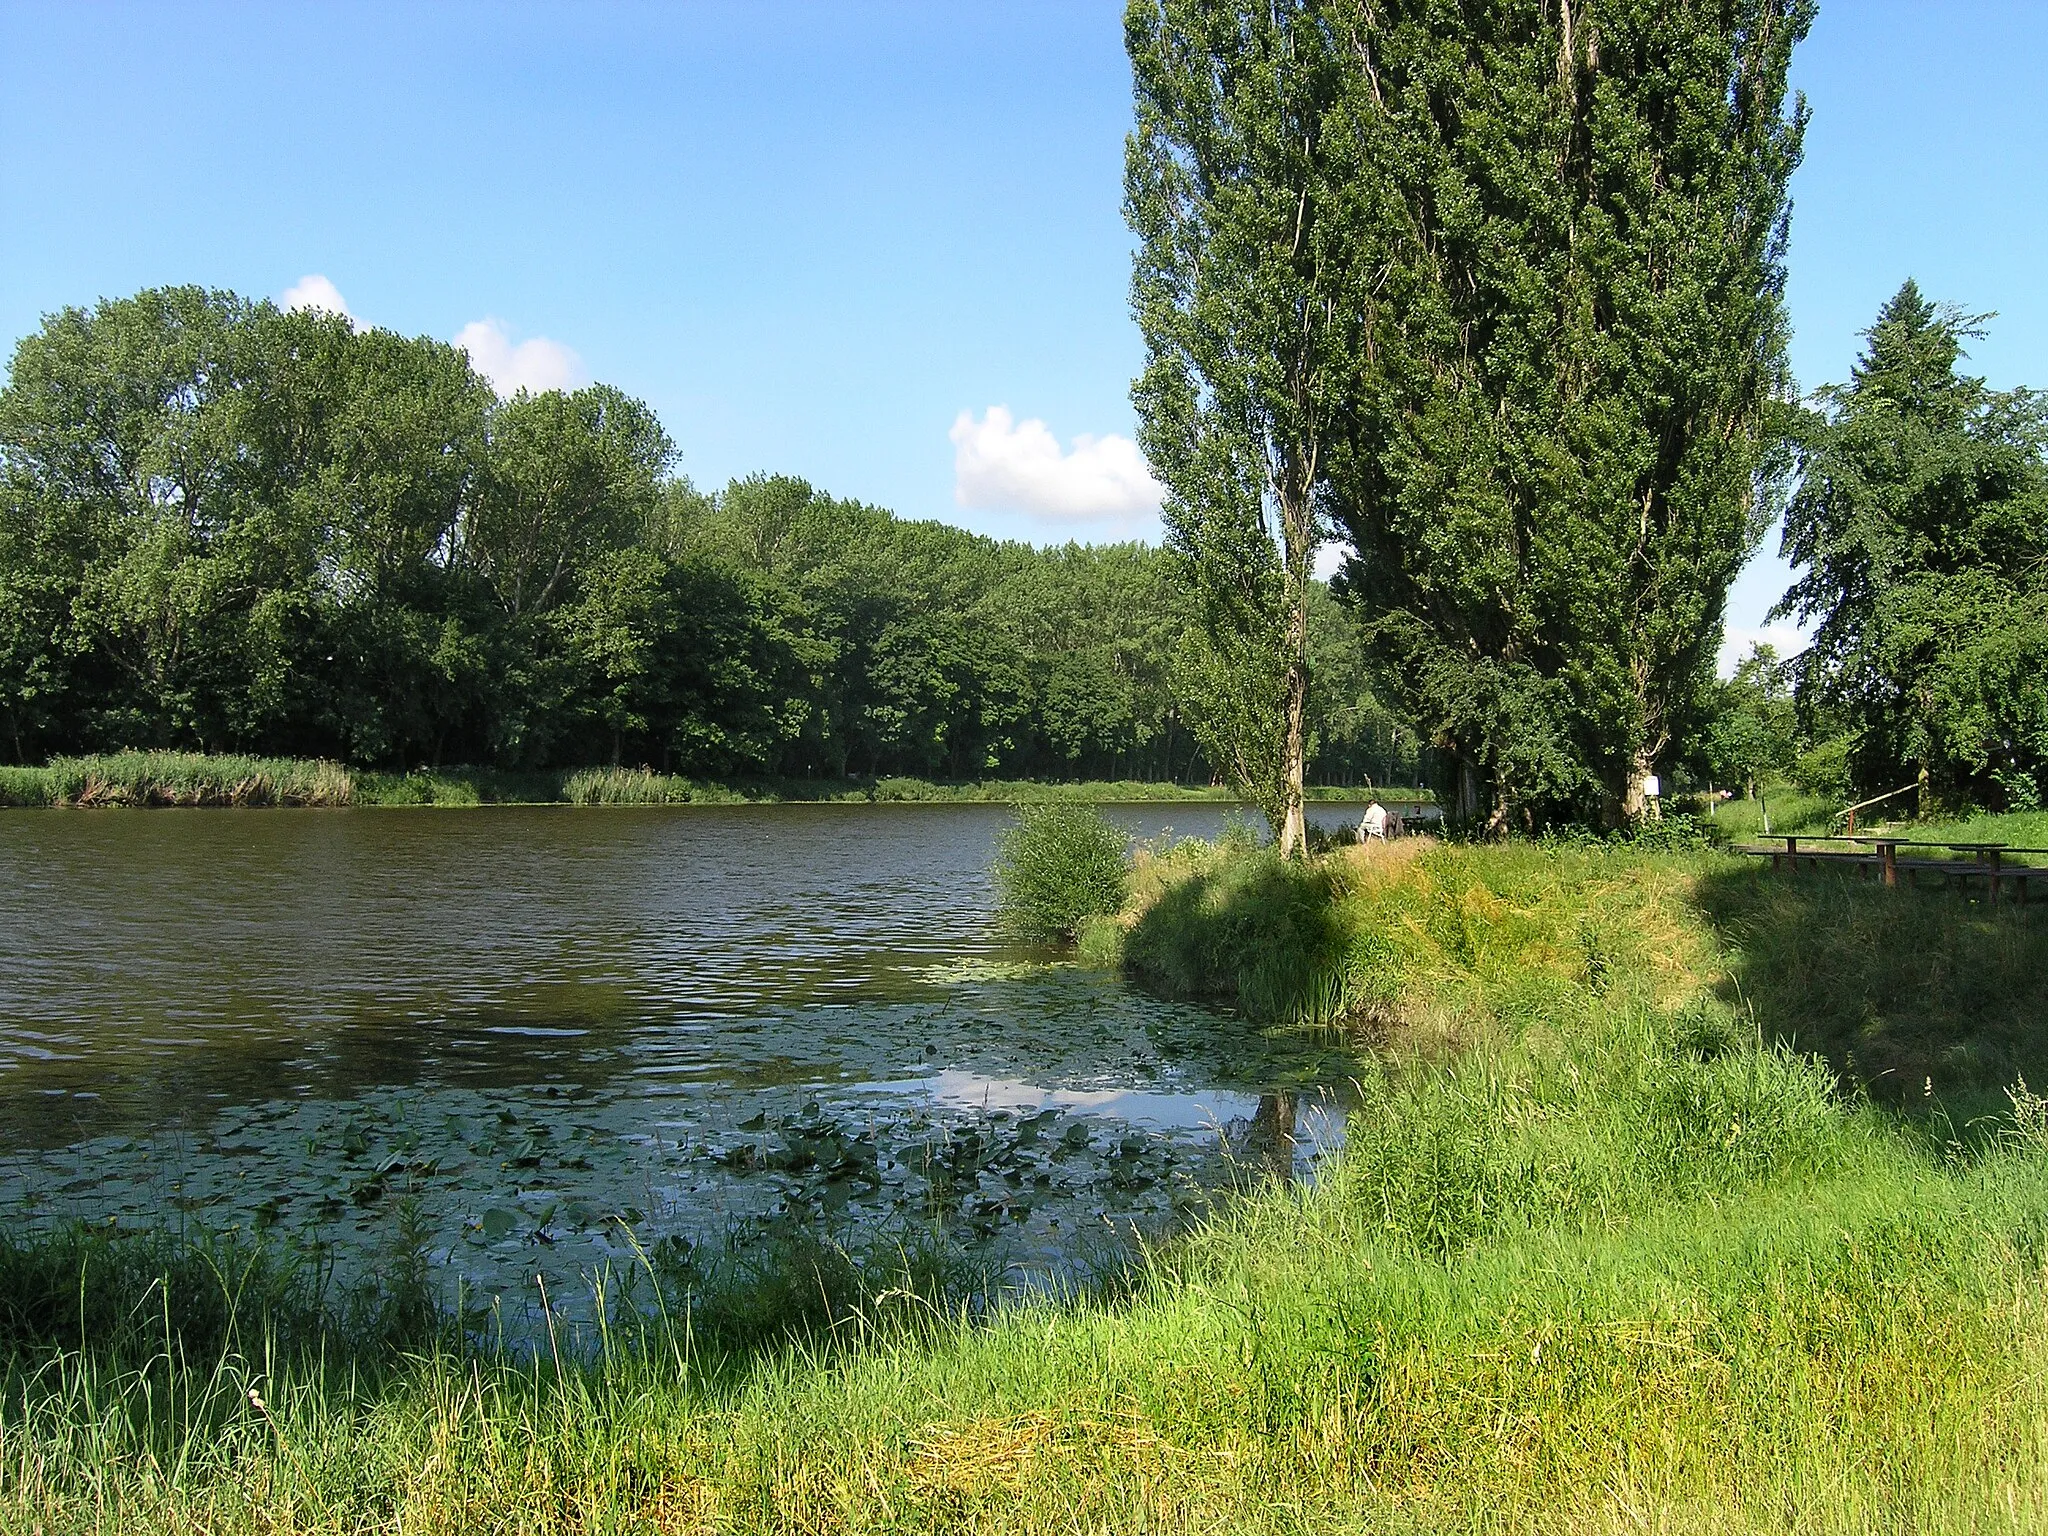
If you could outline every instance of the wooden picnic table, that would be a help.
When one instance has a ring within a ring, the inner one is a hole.
[[[1782,855],[1775,849],[1748,850],[1771,857],[1774,869],[1798,868],[1802,841],[1810,846],[1803,852],[1809,869],[1817,869],[1823,860],[1850,862],[1867,867],[1874,865],[1886,886],[1897,886],[1899,870],[1933,870],[1952,883],[1982,874],[1992,903],[2000,902],[2008,879],[2016,886],[2022,902],[2027,899],[2032,878],[2048,878],[2048,871],[2031,865],[2009,866],[2004,862],[2007,855],[2048,855],[2048,849],[2015,846],[1999,841],[1956,841],[1876,834],[1846,835],[1796,834],[1769,834],[1769,840],[1785,843]],[[1898,849],[1941,849],[1970,856],[1965,860],[1928,858],[1899,860]],[[1815,848],[1809,845],[1825,842],[1846,843],[1871,847],[1872,853]]]

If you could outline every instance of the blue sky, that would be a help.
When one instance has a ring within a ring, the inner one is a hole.
[[[19,337],[52,308],[178,281],[281,297],[317,274],[360,321],[465,341],[501,383],[611,381],[655,405],[700,485],[770,468],[906,513],[1039,540],[1152,534],[1126,390],[1141,352],[1126,306],[1129,241],[1118,210],[1129,84],[1114,0],[1027,3],[409,5],[0,3],[0,336]],[[2048,306],[2038,249],[2048,210],[2048,4],[1833,0],[1796,66],[1815,113],[1796,197],[1791,297],[1795,367],[1803,387],[1843,377],[1875,308],[1910,272],[1930,293],[2001,313],[1975,361],[1995,384],[2048,383]],[[1768,554],[1737,584],[1730,626],[1754,630],[1785,577]]]

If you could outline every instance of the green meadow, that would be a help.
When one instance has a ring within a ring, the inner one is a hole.
[[[1790,878],[1707,847],[1399,842],[1287,866],[1246,838],[1141,851],[1119,913],[1083,926],[1082,952],[1155,988],[1257,1013],[1277,1027],[1364,1030],[1380,1045],[1342,1136],[1309,1185],[1254,1173],[1218,1216],[1078,1294],[983,1303],[928,1255],[791,1250],[715,1285],[676,1289],[655,1260],[610,1279],[609,1330],[593,1351],[497,1349],[453,1331],[426,1269],[398,1261],[377,1291],[337,1297],[249,1249],[72,1232],[9,1238],[0,1311],[0,1524],[23,1531],[407,1531],[2037,1531],[2047,1520],[2048,1104],[2026,1085],[2048,1083],[2048,913],[1826,875]]]

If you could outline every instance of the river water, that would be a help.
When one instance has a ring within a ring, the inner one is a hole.
[[[1341,1046],[1263,1033],[1239,1020],[1145,996],[1114,978],[1007,944],[995,927],[989,865],[1005,809],[971,804],[671,808],[0,813],[0,1207],[36,1217],[263,1231],[354,1265],[374,1264],[404,1225],[471,1294],[518,1300],[545,1273],[558,1295],[667,1236],[736,1242],[798,1222],[838,1241],[934,1225],[1021,1268],[1059,1268],[1112,1236],[1171,1227],[1253,1157],[1293,1162],[1331,1138],[1351,1059]],[[1190,804],[1111,810],[1138,837],[1217,834],[1224,809]],[[1356,806],[1320,805],[1318,821],[1356,821]]]

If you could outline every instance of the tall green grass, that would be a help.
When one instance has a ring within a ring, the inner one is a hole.
[[[0,803],[24,806],[210,806],[347,805],[354,799],[354,781],[346,767],[326,761],[162,752],[127,752],[94,757],[56,759],[43,768],[0,769]]]
[[[2026,1532],[2048,1525],[2048,1107],[2020,1089],[1972,1129],[1847,1093],[1827,1063],[1776,1039],[1784,999],[1759,963],[1760,925],[1791,956],[1817,940],[1800,913],[1728,908],[1707,882],[1757,880],[1756,897],[1792,887],[1724,856],[1619,848],[1433,847],[1420,840],[1289,870],[1242,846],[1157,849],[1134,873],[1123,942],[1160,941],[1189,985],[1248,999],[1261,943],[1292,944],[1343,976],[1387,1050],[1358,1084],[1342,1144],[1313,1186],[1255,1182],[1211,1224],[1160,1250],[1116,1294],[961,1310],[947,1289],[845,1287],[806,1327],[717,1351],[709,1292],[624,1311],[591,1357],[488,1357],[438,1338],[351,1365],[270,1348],[260,1327],[193,1336],[141,1364],[82,1332],[15,1352],[0,1394],[0,1527],[47,1531],[777,1531]],[[1932,966],[1895,975],[1902,1016],[1944,984]],[[1142,935],[1146,914],[1164,911],[1175,930]]]
[[[1732,843],[1747,841],[1764,834],[1764,811],[1769,811],[1770,833],[1777,834],[1808,832],[1822,833],[1839,828],[1845,800],[1803,793],[1786,784],[1765,786],[1763,799],[1732,799],[1718,804],[1709,815],[1700,816],[1701,826],[1720,841]]]
[[[580,769],[566,777],[559,798],[576,805],[650,805],[683,804],[715,797],[710,789],[701,789],[686,778],[655,773],[646,769],[613,768]],[[724,798],[739,799],[735,794]]]
[[[654,805],[802,802],[968,803],[1067,800],[1085,803],[1232,801],[1235,795],[1227,789],[1132,781],[1068,784],[1019,781],[943,782],[910,778],[854,779],[746,779],[723,783],[629,767],[521,771],[460,766],[402,771],[355,769],[324,761],[160,752],[131,752],[55,760],[42,767],[0,767],[0,807],[357,805],[466,807],[488,804]],[[1322,787],[1311,791],[1312,798],[1354,799],[1358,791]]]

